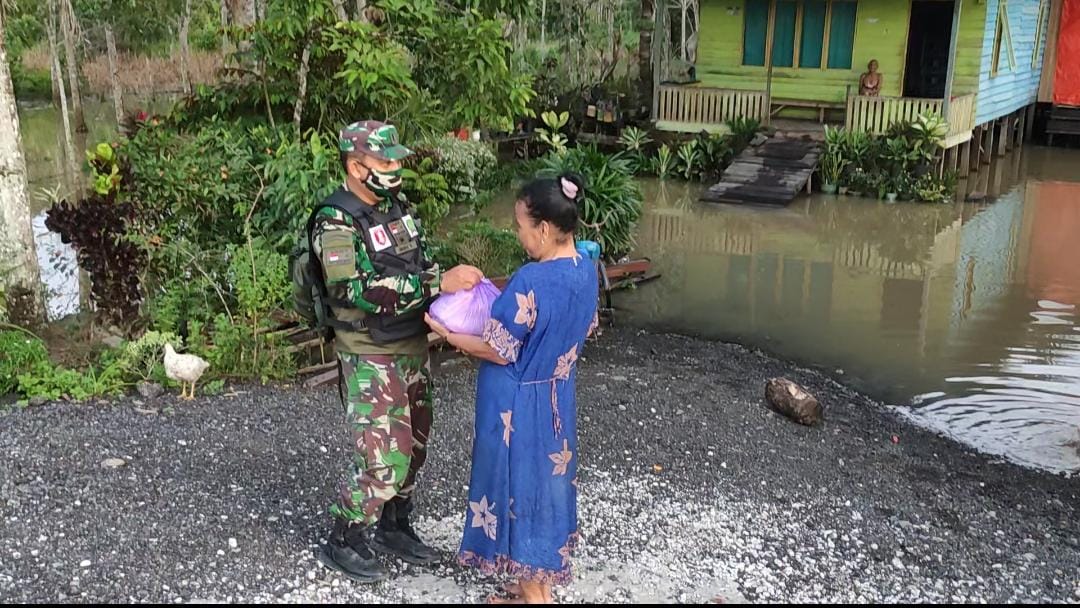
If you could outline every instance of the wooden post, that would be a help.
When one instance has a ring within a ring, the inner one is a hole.
[[[650,60],[652,76],[652,120],[656,121],[658,117],[662,63],[660,56],[665,52],[665,46],[662,41],[668,37],[664,29],[666,21],[663,16],[667,13],[666,4],[654,7],[654,27],[651,39],[651,55]]]
[[[973,148],[973,154],[971,154],[971,162],[969,170],[977,171],[980,164],[981,153],[983,138],[983,130],[981,126],[976,126],[973,130],[970,142]]]
[[[984,138],[983,149],[981,157],[981,164],[990,164],[994,154],[994,140],[996,124],[996,121],[990,121],[984,127]]]
[[[971,168],[971,149],[974,139],[969,139],[968,141],[963,143],[960,148],[961,154],[959,172],[960,177],[966,177],[970,174]]]
[[[1009,121],[1008,116],[997,120],[999,132],[997,141],[998,145],[997,152],[997,156],[1001,157],[1005,156],[1008,151],[1009,136],[1008,131],[1008,127]]]
[[[1016,131],[1015,136],[1015,147],[1022,147],[1024,139],[1026,112],[1026,108],[1017,111],[1016,116],[1015,127]]]
[[[952,21],[946,79],[942,109],[942,117],[951,124],[949,112],[951,104],[951,99],[955,73],[955,67],[962,6],[963,0],[953,0],[954,7]]]
[[[773,64],[773,49],[775,30],[776,0],[770,0],[767,29],[766,46],[766,98],[765,102],[766,108],[764,124],[767,126],[771,124],[772,90]]]
[[[1031,104],[1026,109],[1025,132],[1025,140],[1032,140],[1036,111],[1036,104]]]

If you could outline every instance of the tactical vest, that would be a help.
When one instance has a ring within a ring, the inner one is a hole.
[[[420,241],[419,230],[414,219],[404,212],[401,204],[395,201],[387,212],[383,212],[365,203],[345,188],[340,188],[313,210],[307,222],[306,232],[310,247],[313,252],[312,235],[320,210],[331,206],[352,218],[354,228],[364,245],[365,251],[378,277],[387,277],[420,274],[428,269]],[[314,259],[314,263],[320,267],[318,286],[322,306],[317,306],[320,317],[318,324],[335,331],[367,332],[375,344],[390,344],[428,333],[428,328],[424,320],[426,305],[402,314],[366,315],[358,321],[338,320],[331,309],[358,309],[352,301],[330,297],[321,269],[321,261]]]

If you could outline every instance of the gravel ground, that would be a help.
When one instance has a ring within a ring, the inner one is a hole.
[[[735,346],[616,328],[587,349],[579,371],[583,545],[575,562],[577,578],[559,599],[580,602],[764,602],[1039,601],[1080,602],[1080,478],[1053,476],[995,460],[911,425],[879,404],[822,376]],[[7,602],[477,602],[493,590],[493,583],[452,563],[464,516],[475,372],[464,360],[452,360],[438,370],[436,433],[418,497],[421,535],[448,553],[444,564],[424,569],[387,561],[397,576],[376,586],[357,585],[321,568],[310,553],[329,528],[325,507],[348,457],[336,391],[256,386],[186,404],[169,395],[148,403],[132,397],[109,405],[54,404],[0,414],[0,517],[0,600]],[[764,380],[784,374],[811,389],[826,407],[826,423],[817,429],[798,426],[763,407]],[[102,463],[117,457],[126,463],[113,469]]]

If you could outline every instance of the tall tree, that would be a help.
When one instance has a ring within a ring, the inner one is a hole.
[[[84,115],[79,85],[79,69],[76,50],[76,42],[78,23],[70,0],[61,0],[60,11],[60,20],[64,43],[69,92],[71,99],[75,128],[78,132],[87,132],[87,127]]]
[[[345,0],[333,0],[333,4],[335,9],[335,13],[339,21],[347,21],[349,20],[347,12],[345,6]]]
[[[223,57],[227,57],[229,49],[229,39],[227,30],[229,23],[229,13],[228,4],[229,0],[220,0],[220,24],[222,32],[222,44],[221,51]]]
[[[184,12],[181,20],[180,35],[181,59],[181,72],[184,94],[189,96],[192,91],[192,86],[190,70],[190,59],[189,36],[191,17],[191,0],[185,0],[184,7]]]
[[[118,128],[123,124],[123,118],[124,114],[122,88],[119,77],[117,54],[114,34],[111,23],[105,23],[105,32],[110,76],[113,92],[113,102]]]
[[[255,0],[228,0],[229,21],[231,25],[241,28],[245,28],[252,25],[256,22],[256,15]]]
[[[57,9],[57,0],[49,0],[49,17],[46,27],[52,61],[51,69],[60,76],[57,80],[65,146],[66,167],[65,171],[71,175],[71,179],[74,180],[77,172],[77,162],[74,156],[74,145],[67,94],[61,69],[59,48],[56,29],[58,20]]]
[[[18,324],[36,325],[44,321],[46,316],[40,278],[40,273],[32,231],[25,161],[22,154],[19,121],[6,50],[4,17],[0,14],[0,242],[6,245],[3,259],[6,267],[0,270],[0,279],[5,285],[4,293],[9,317]]]

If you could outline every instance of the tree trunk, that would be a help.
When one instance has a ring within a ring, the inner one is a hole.
[[[56,8],[55,0],[49,0],[48,5],[46,27],[50,43],[49,49],[50,55],[50,72],[52,84],[52,89],[53,107],[60,108],[62,104],[63,90],[62,82],[63,74],[55,67],[59,65],[58,56],[58,51],[55,41],[55,30],[58,19]]]
[[[185,0],[183,17],[181,22],[180,33],[181,61],[181,72],[184,94],[191,95],[192,91],[192,86],[190,70],[190,60],[189,33],[191,17],[191,0]]]
[[[244,28],[251,26],[256,22],[255,0],[228,0],[229,8],[229,20],[231,24],[237,27]]]
[[[48,24],[47,31],[52,59],[52,70],[61,76],[57,80],[60,96],[60,105],[65,146],[66,168],[66,173],[70,173],[69,181],[74,183],[77,173],[77,163],[75,159],[73,138],[67,94],[60,64],[57,34],[55,30],[56,18],[57,0],[49,0],[49,7],[52,18]]]
[[[29,203],[25,161],[22,154],[18,113],[9,68],[5,40],[3,19],[0,19],[0,245],[5,263],[0,279],[4,284],[4,304],[11,321],[21,325],[37,325],[47,320],[41,286],[40,273],[33,236]]]
[[[119,80],[117,54],[114,35],[111,25],[105,24],[105,30],[110,77],[113,91],[113,103],[118,129],[122,126],[124,118],[122,88]]]
[[[77,21],[70,0],[62,0],[63,4],[60,7],[61,25],[64,41],[66,63],[75,129],[80,132],[86,132],[87,128],[84,115],[79,85],[79,68],[76,57],[76,39]]]
[[[687,20],[687,11],[690,0],[681,0],[681,28],[680,37],[681,57],[685,62],[687,59],[687,47],[686,42],[687,38],[686,34]]]
[[[294,110],[293,120],[297,133],[300,133],[303,111],[303,107],[305,102],[311,47],[311,40],[309,39],[305,44],[302,55],[299,77],[299,84],[297,100]]]
[[[546,10],[547,0],[542,0],[541,3],[541,46],[545,46],[546,42]]]
[[[333,0],[333,2],[336,14],[339,21],[350,21],[345,7],[345,0]]]
[[[641,15],[640,22],[638,62],[639,72],[639,101],[640,107],[651,106],[653,94],[653,83],[654,79],[652,57],[653,34],[655,19],[655,0],[641,0]]]
[[[229,39],[227,31],[229,21],[228,0],[221,0],[220,11],[220,22],[222,33],[222,45],[221,50],[223,58],[227,56],[229,48]]]

